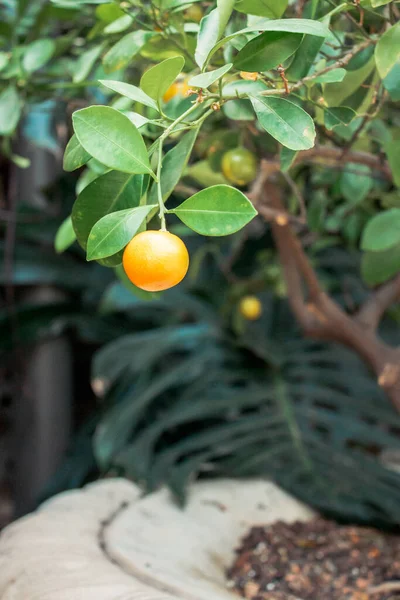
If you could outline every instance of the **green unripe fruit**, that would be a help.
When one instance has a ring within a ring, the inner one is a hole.
[[[241,186],[245,186],[254,180],[257,174],[258,165],[256,156],[250,151],[245,148],[236,148],[231,150],[230,150],[224,154],[221,165],[222,171],[227,180],[236,185]]]

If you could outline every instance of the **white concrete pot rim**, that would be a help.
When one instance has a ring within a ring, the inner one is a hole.
[[[227,588],[225,573],[233,559],[235,546],[253,525],[263,525],[280,520],[290,521],[311,519],[313,512],[270,482],[258,480],[240,481],[226,479],[195,483],[190,490],[187,507],[182,511],[172,500],[169,492],[164,489],[145,497],[137,486],[122,479],[109,479],[92,484],[81,490],[63,493],[48,501],[36,512],[9,526],[0,536],[0,600],[234,600],[238,596]]]

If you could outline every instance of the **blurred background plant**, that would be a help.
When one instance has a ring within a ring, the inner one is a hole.
[[[147,64],[184,52],[187,72],[194,68],[193,54],[200,17],[210,9],[211,2],[176,2],[167,14],[149,2],[8,0],[0,4],[0,110],[1,164],[0,209],[3,259],[0,326],[1,373],[0,390],[0,477],[3,481],[4,521],[32,507],[37,500],[101,476],[118,473],[132,478],[151,490],[166,482],[182,503],[187,485],[193,477],[268,476],[311,505],[340,518],[393,525],[399,523],[400,477],[384,458],[400,452],[400,418],[373,377],[355,354],[329,342],[305,340],[287,304],[287,288],[269,226],[260,218],[229,239],[203,239],[176,222],[170,229],[184,237],[193,260],[185,284],[161,295],[141,293],[126,280],[120,267],[110,270],[84,260],[84,252],[74,243],[68,218],[76,195],[107,170],[92,158],[77,174],[62,174],[61,157],[70,132],[70,116],[74,109],[95,103],[109,104],[128,113],[139,106],[98,85],[98,80],[136,80]],[[389,144],[394,183],[398,183],[397,157],[399,114],[394,102],[400,98],[398,80],[388,76],[384,89],[380,89],[369,47],[348,64],[350,75],[344,94],[336,82],[326,91],[359,113],[347,127],[340,120],[332,130],[318,106],[314,115],[320,134],[343,152],[352,150],[379,156],[380,167],[323,160],[289,165],[295,156],[283,150],[281,187],[292,224],[325,289],[349,314],[355,314],[367,297],[367,286],[376,286],[398,274],[400,267],[399,241],[380,252],[359,252],[364,225],[383,210],[400,209],[400,194],[387,173],[383,153]],[[272,158],[280,151],[274,138],[258,131],[244,99],[238,114],[229,103],[197,140],[193,158],[170,204],[207,185],[225,182],[230,170],[221,162],[225,153],[244,143],[257,156]],[[397,3],[365,3],[364,27],[370,34],[382,20],[396,18]],[[399,306],[392,306],[380,326],[380,334],[390,345],[399,346]],[[353,36],[356,5],[337,17],[335,37]],[[338,53],[334,37],[314,52],[313,60],[334,60]],[[261,303],[253,319],[243,309],[243,299],[251,296]],[[169,102],[170,115],[189,99],[178,95]],[[152,124],[145,124],[147,138],[155,137]],[[311,14],[318,3],[308,2],[305,9]],[[297,16],[296,3],[291,3],[289,15]],[[139,32],[132,26],[143,18]],[[233,130],[227,118],[237,119]],[[390,101],[380,104],[381,95]]]

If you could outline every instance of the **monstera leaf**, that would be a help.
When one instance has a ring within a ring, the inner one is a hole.
[[[93,367],[93,380],[102,390],[111,406],[104,414],[95,432],[94,448],[97,461],[103,471],[116,467],[151,490],[166,483],[183,502],[187,485],[195,476],[267,477],[319,510],[364,522],[379,521],[390,524],[399,523],[400,475],[388,470],[380,461],[381,452],[391,449],[400,449],[400,441],[396,432],[400,426],[400,420],[360,361],[341,347],[308,341],[300,337],[285,302],[267,297],[264,303],[263,321],[250,324],[234,339],[212,320],[157,328],[143,333],[127,335],[111,343],[98,353]],[[187,309],[186,316],[194,313],[192,307]]]

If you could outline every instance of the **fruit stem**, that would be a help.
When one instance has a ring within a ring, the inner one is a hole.
[[[162,195],[161,180],[162,160],[163,156],[163,140],[161,135],[159,143],[159,150],[157,170],[157,186],[159,209],[159,216],[161,223],[161,230],[166,232],[166,225],[165,214],[166,210],[163,199]]]

